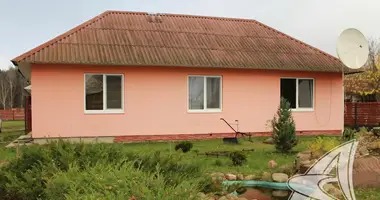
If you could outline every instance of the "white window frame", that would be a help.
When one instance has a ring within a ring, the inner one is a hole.
[[[222,105],[223,99],[222,101],[223,94],[222,96],[223,86],[223,80],[222,76],[212,75],[188,75],[187,78],[187,111],[190,113],[198,113],[217,112],[222,112],[222,108],[223,104]],[[190,97],[189,90],[189,78],[192,77],[203,77],[204,83],[204,109],[190,109],[189,98]],[[220,108],[207,108],[207,78],[220,78]]]
[[[87,114],[117,114],[124,113],[124,83],[125,85],[124,78],[124,74],[118,74],[100,73],[84,73],[84,113]],[[86,75],[102,75],[103,77],[103,110],[86,110]],[[121,83],[122,81],[121,88],[121,109],[107,109],[107,92],[106,77],[109,76],[121,76]]]
[[[293,108],[290,110],[298,112],[299,111],[314,111],[315,105],[315,79],[313,78],[308,78],[290,77],[281,77],[280,80],[280,98],[281,96],[281,79],[295,79],[296,81],[296,108]],[[312,96],[313,94],[312,101],[312,107],[310,108],[299,108],[299,89],[299,80],[312,80],[313,82],[313,89]]]

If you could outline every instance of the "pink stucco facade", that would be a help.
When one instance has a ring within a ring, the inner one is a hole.
[[[280,77],[314,78],[315,82],[314,111],[307,111],[293,112],[297,131],[332,131],[341,130],[343,126],[343,108],[342,77],[341,73],[333,73],[249,70],[223,69],[180,68],[170,67],[140,67],[65,65],[32,65],[31,69],[32,97],[33,138],[51,137],[107,136],[150,135],[228,133],[232,130],[220,120],[221,117],[231,122],[238,118],[240,131],[253,132],[266,132],[270,130],[265,126],[275,113],[279,103],[280,95]],[[124,114],[84,114],[84,73],[101,73],[124,74]],[[187,75],[213,75],[222,76],[222,111],[214,113],[189,113],[187,109]]]

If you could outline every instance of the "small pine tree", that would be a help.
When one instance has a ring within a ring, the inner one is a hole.
[[[277,150],[281,152],[286,153],[292,150],[293,147],[297,144],[298,140],[296,136],[296,132],[295,123],[292,117],[291,111],[290,104],[285,98],[281,97],[280,104],[275,116],[274,117],[271,121],[272,131],[272,136],[275,146],[276,150]]]

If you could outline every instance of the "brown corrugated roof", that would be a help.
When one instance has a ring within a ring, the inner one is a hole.
[[[134,12],[107,11],[102,14],[51,40],[11,60],[16,64],[24,63],[85,64],[120,65],[169,66],[239,68],[320,71],[339,72],[342,68],[342,63],[336,58],[259,22],[254,20],[170,14],[160,14],[160,17],[152,18],[148,13]]]

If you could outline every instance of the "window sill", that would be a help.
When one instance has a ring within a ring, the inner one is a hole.
[[[208,109],[206,110],[189,110],[186,112],[191,113],[220,113],[223,111],[220,109]]]
[[[85,112],[83,113],[88,114],[124,114],[124,110],[85,110]]]
[[[300,108],[296,109],[291,109],[292,112],[312,112],[315,110],[312,108]]]

